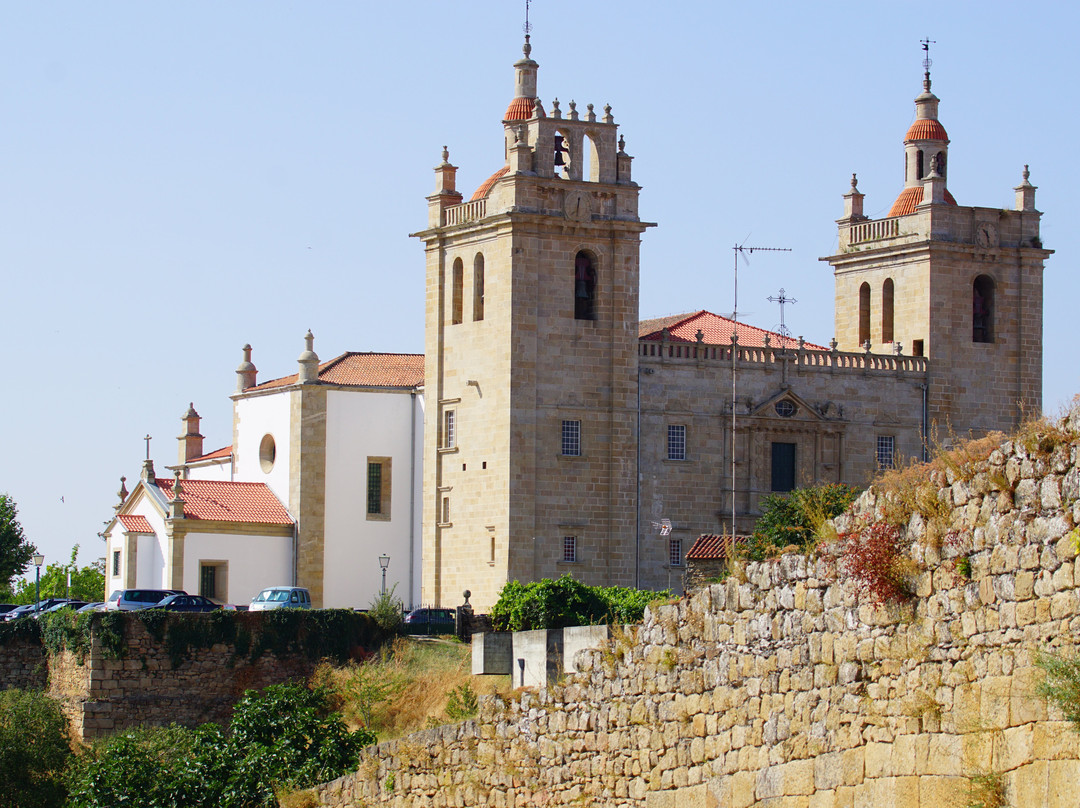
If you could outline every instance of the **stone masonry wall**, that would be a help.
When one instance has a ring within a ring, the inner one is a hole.
[[[42,689],[46,686],[48,675],[47,662],[41,645],[38,641],[22,640],[14,640],[0,647],[0,689],[14,688],[27,689]]]
[[[315,789],[319,806],[585,806],[831,808],[942,808],[968,805],[972,778],[988,775],[1002,784],[1008,806],[1076,806],[1075,784],[1080,780],[1080,736],[1036,690],[1041,675],[1032,658],[1041,649],[1075,652],[1080,632],[1080,570],[1074,526],[1080,522],[1080,445],[1073,443],[1050,441],[1030,452],[1019,443],[1006,443],[970,467],[935,472],[937,520],[913,514],[905,530],[912,543],[908,602],[879,607],[858,600],[850,579],[829,560],[792,555],[746,567],[745,574],[696,591],[685,600],[647,610],[643,626],[616,632],[608,650],[579,653],[577,673],[544,690],[519,692],[510,702],[484,701],[478,718],[371,748],[356,773]],[[875,517],[884,500],[872,491],[864,494],[840,528]],[[1080,410],[1066,426],[1080,434]]]

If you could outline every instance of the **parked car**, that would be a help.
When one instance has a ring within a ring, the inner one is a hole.
[[[38,602],[37,604],[30,604],[19,606],[3,615],[3,619],[10,621],[26,616],[30,616],[36,613],[45,611],[59,604],[68,602],[67,598],[48,598]]]
[[[182,590],[142,589],[125,589],[113,591],[105,605],[106,610],[134,610],[147,608],[156,604],[169,595],[178,594],[188,594]]]
[[[222,607],[207,598],[199,595],[176,594],[167,596],[158,603],[148,608],[179,612],[209,612],[218,610]]]
[[[5,619],[1,616],[5,615],[11,611],[20,607],[15,604],[0,604],[0,619]]]
[[[105,611],[105,602],[93,602],[92,603],[88,603],[77,609],[77,613],[82,613],[100,611]]]
[[[86,605],[86,602],[78,600],[66,600],[55,604],[34,614],[35,616],[43,614],[56,612],[65,609],[77,609]]]
[[[311,609],[311,601],[309,592],[306,588],[286,586],[274,586],[262,590],[251,602],[249,611],[258,611],[282,608],[292,608]]]
[[[453,634],[456,630],[455,610],[448,608],[424,608],[415,609],[407,614],[404,619],[405,632],[409,634]]]

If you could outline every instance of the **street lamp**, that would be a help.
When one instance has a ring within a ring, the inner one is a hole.
[[[390,559],[389,555],[384,554],[379,557],[379,563],[382,573],[381,595],[385,595],[386,591],[386,572],[389,565]]]
[[[35,613],[40,609],[40,568],[44,561],[44,555],[40,553],[35,553],[33,556],[33,562],[36,568],[35,595]]]

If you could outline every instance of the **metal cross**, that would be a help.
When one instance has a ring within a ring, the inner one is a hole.
[[[786,338],[790,338],[790,334],[785,324],[784,306],[788,303],[794,304],[798,302],[795,298],[786,296],[785,288],[781,288],[777,296],[771,296],[767,298],[768,301],[778,303],[780,307],[780,325],[778,331],[780,335]]]
[[[150,442],[152,439],[148,433],[144,438],[146,442],[146,459],[149,460],[149,448]]]

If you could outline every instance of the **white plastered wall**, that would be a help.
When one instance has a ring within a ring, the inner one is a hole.
[[[261,589],[274,585],[287,584],[292,580],[292,537],[201,533],[188,533],[185,538],[183,587],[189,594],[198,594],[200,586],[200,561],[227,562],[228,570],[226,584],[227,602],[233,604],[248,604]]]
[[[281,502],[289,503],[290,433],[290,409],[291,393],[283,392],[240,399],[235,403],[237,424],[233,479],[239,481],[262,482],[268,485]],[[272,435],[277,450],[273,466],[269,472],[263,470],[260,460],[260,443],[266,434]]]
[[[330,390],[327,397],[327,426],[325,523],[325,604],[329,607],[367,608],[381,588],[380,555],[390,556],[386,579],[387,588],[397,585],[396,593],[408,607],[418,603],[420,580],[420,499],[423,414],[422,404],[410,392],[378,392],[343,390]],[[368,519],[366,505],[368,457],[388,457],[392,460],[390,521]]]

